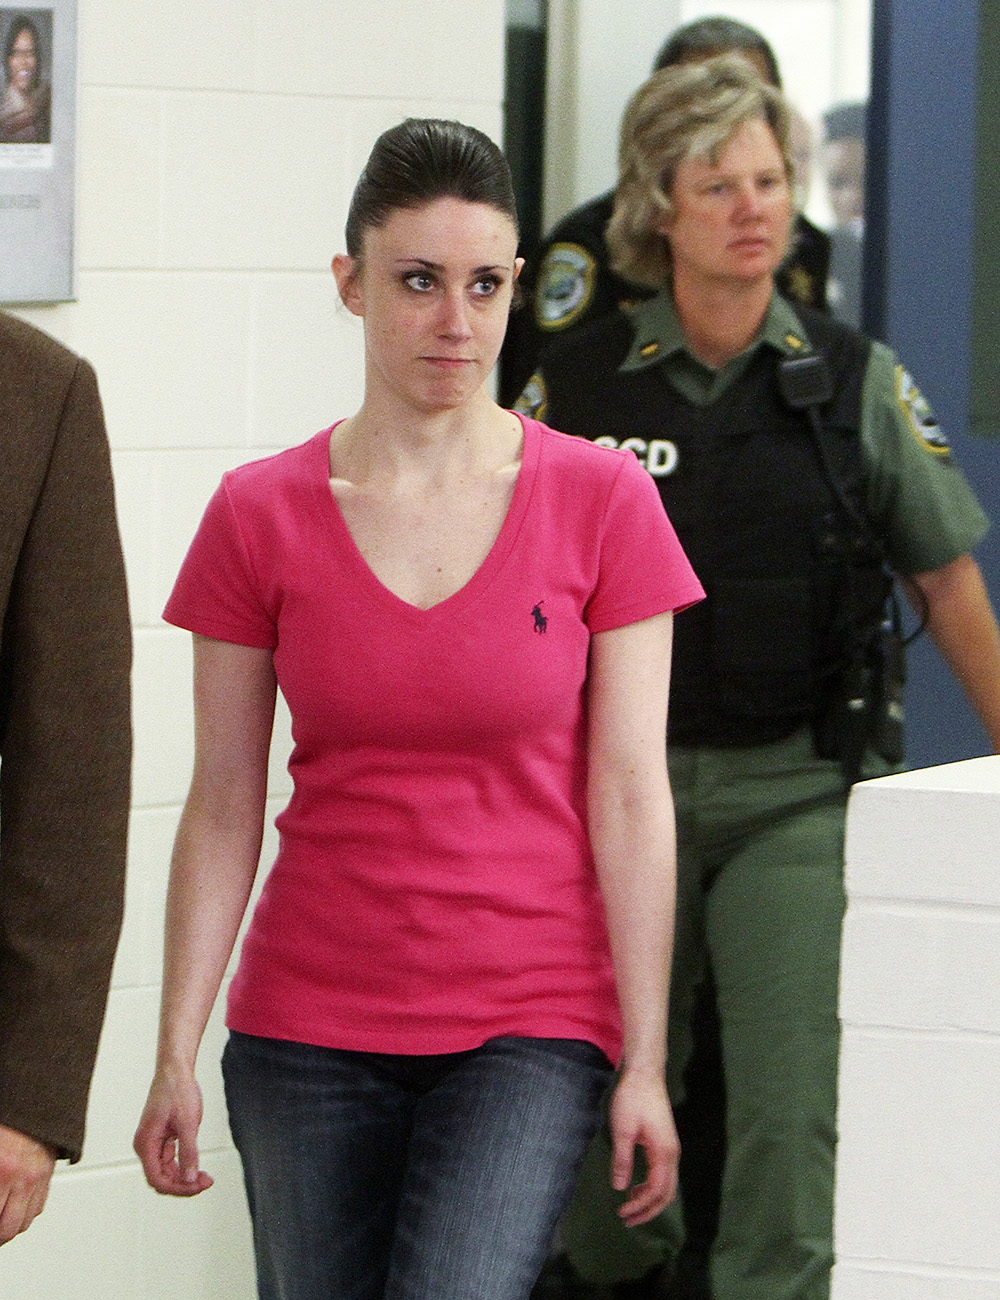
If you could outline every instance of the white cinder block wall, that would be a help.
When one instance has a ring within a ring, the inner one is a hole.
[[[988,757],[864,783],[852,792],[847,835],[848,912],[845,928],[841,1002],[844,1030],[841,1063],[834,1300],[1000,1300],[1000,874],[997,869],[1000,822],[1000,757]]]
[[[501,139],[504,0],[373,0],[363,5],[340,0],[177,0],[81,0],[78,302],[19,313],[89,357],[98,369],[112,445],[135,628],[135,770],[127,916],[94,1086],[85,1159],[73,1169],[60,1166],[45,1213],[26,1234],[0,1251],[0,1295],[34,1300],[250,1300],[253,1290],[248,1230],[238,1167],[226,1130],[217,1065],[224,1030],[217,1016],[206,1039],[200,1070],[206,1098],[202,1164],[216,1176],[216,1187],[192,1202],[161,1199],[146,1188],[130,1145],[152,1068],[159,994],[162,912],[170,845],[191,769],[190,637],[161,623],[159,612],[209,494],[226,468],[302,440],[358,405],[362,381],[359,325],[337,303],[328,263],[341,244],[350,189],[377,133],[409,114],[459,117]],[[287,792],[281,738],[273,767],[274,812]]]

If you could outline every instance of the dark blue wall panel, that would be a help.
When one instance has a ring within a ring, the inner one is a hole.
[[[867,222],[865,321],[868,332],[887,341],[897,352],[934,407],[962,465],[997,525],[978,554],[996,604],[1000,595],[1000,509],[996,463],[998,443],[969,435],[976,133],[978,5],[972,0],[874,0],[870,159]],[[908,760],[914,767],[953,761],[989,752],[986,736],[934,648],[922,637],[910,652]]]

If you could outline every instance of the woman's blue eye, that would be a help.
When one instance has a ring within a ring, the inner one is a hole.
[[[482,296],[490,296],[496,293],[500,286],[500,282],[497,277],[489,276],[476,281],[475,286],[476,292]]]
[[[428,274],[424,272],[412,272],[404,276],[404,281],[409,287],[421,292],[425,292],[433,287],[433,278]]]

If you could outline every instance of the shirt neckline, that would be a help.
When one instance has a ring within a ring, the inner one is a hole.
[[[777,292],[773,293],[761,330],[746,349],[717,369],[708,366],[690,351],[678,318],[669,285],[654,298],[640,305],[633,314],[633,337],[628,355],[618,368],[623,373],[632,373],[656,366],[662,369],[675,389],[693,405],[703,408],[712,405],[738,382],[754,357],[764,347],[770,347],[781,356],[789,357],[805,354],[811,350],[810,341],[792,305]]]
[[[708,369],[690,352],[674,306],[671,289],[667,286],[652,299],[639,304],[633,311],[633,337],[628,354],[619,367],[623,372],[643,369],[683,352],[696,363]],[[772,295],[760,332],[750,344],[734,361],[748,359],[763,345],[769,345],[787,357],[810,349],[809,339],[792,305],[776,291]],[[725,371],[725,365],[716,374]]]
[[[475,601],[492,582],[510,555],[526,515],[535,480],[540,453],[541,436],[538,423],[515,412],[522,425],[523,441],[521,461],[510,502],[499,532],[483,562],[464,585],[447,597],[426,609],[413,604],[395,593],[380,580],[358,547],[330,485],[329,442],[337,423],[318,435],[315,444],[320,485],[330,519],[344,556],[352,569],[360,586],[375,600],[386,608],[416,623],[430,622],[442,616],[449,617],[459,608]]]

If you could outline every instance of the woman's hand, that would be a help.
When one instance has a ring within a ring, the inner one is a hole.
[[[212,1186],[213,1178],[199,1168],[197,1135],[203,1112],[202,1093],[193,1075],[180,1076],[157,1071],[132,1146],[141,1160],[148,1183],[159,1193],[180,1196],[194,1196]]]
[[[622,1074],[613,1094],[610,1110],[610,1123],[613,1146],[611,1181],[615,1190],[624,1191],[630,1188],[634,1176],[636,1148],[642,1148],[646,1165],[646,1179],[632,1189],[629,1198],[619,1209],[620,1218],[630,1227],[646,1222],[660,1213],[674,1198],[677,1188],[680,1146],[664,1081],[659,1074],[626,1070]]]

